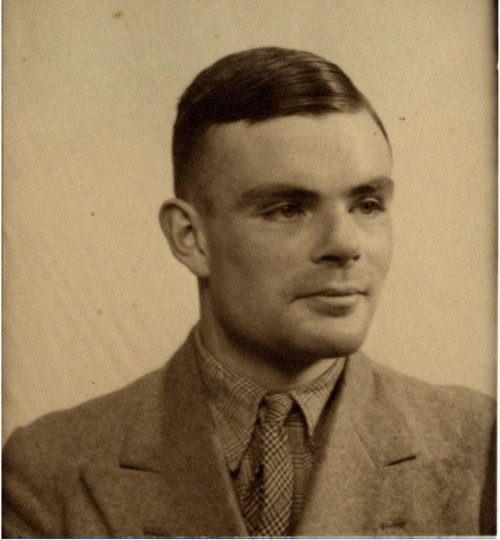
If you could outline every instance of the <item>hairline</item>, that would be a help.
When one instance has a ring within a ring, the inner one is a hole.
[[[190,177],[190,180],[175,178],[174,187],[176,197],[193,205],[196,209],[207,217],[214,217],[216,209],[214,203],[207,191],[200,197],[203,185],[203,173],[199,170],[203,168],[208,142],[207,138],[212,130],[216,128],[241,122],[249,126],[289,117],[299,117],[312,118],[326,116],[332,114],[353,114],[365,110],[380,129],[388,145],[392,156],[392,148],[388,135],[382,122],[369,102],[363,95],[363,100],[350,110],[323,110],[314,112],[308,111],[302,112],[298,111],[290,114],[272,115],[268,117],[255,119],[247,118],[242,118],[233,122],[211,122],[198,131],[195,145],[190,152],[190,157],[188,161],[187,173]],[[200,157],[194,165],[192,156],[196,154]],[[181,194],[179,188],[183,186],[187,188]],[[186,177],[186,172],[182,175]]]

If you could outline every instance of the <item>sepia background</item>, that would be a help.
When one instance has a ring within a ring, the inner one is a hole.
[[[392,270],[365,351],[384,364],[433,382],[459,384],[496,394],[496,56],[494,3],[484,0],[78,0],[4,0],[4,14],[4,192],[4,254],[3,435],[43,414],[73,405],[115,389],[162,365],[181,343],[199,315],[195,279],[171,256],[158,224],[158,208],[171,193],[170,134],[179,95],[200,70],[225,54],[256,46],[273,45],[311,50],[339,64],[371,101],[385,123],[392,142],[395,159],[396,198],[394,206],[395,248]]]

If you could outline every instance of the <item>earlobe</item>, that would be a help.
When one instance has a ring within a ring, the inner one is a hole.
[[[185,201],[180,199],[170,199],[163,204],[161,208],[159,218],[161,227],[168,241],[172,254],[194,274],[198,277],[208,277],[209,273],[207,262],[206,244],[200,216],[194,207]]]

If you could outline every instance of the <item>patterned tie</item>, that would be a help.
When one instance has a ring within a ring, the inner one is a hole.
[[[253,501],[249,501],[251,506],[260,513],[256,527],[250,527],[250,534],[262,536],[280,536],[289,534],[293,492],[293,472],[291,455],[284,423],[293,405],[293,400],[288,394],[278,393],[276,394],[268,394],[264,399],[264,403],[267,409],[261,429],[261,447],[262,453],[261,476],[257,479],[256,488],[251,494]]]

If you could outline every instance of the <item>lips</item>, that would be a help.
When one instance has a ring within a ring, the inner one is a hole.
[[[360,288],[354,287],[336,287],[317,291],[304,295],[304,297],[312,297],[316,296],[323,297],[339,298],[352,296],[357,295],[367,295],[366,291]]]
[[[300,297],[301,301],[313,312],[324,316],[337,318],[344,317],[356,312],[361,305],[361,300],[366,294],[365,290],[355,287],[333,287],[335,288],[320,289]]]

